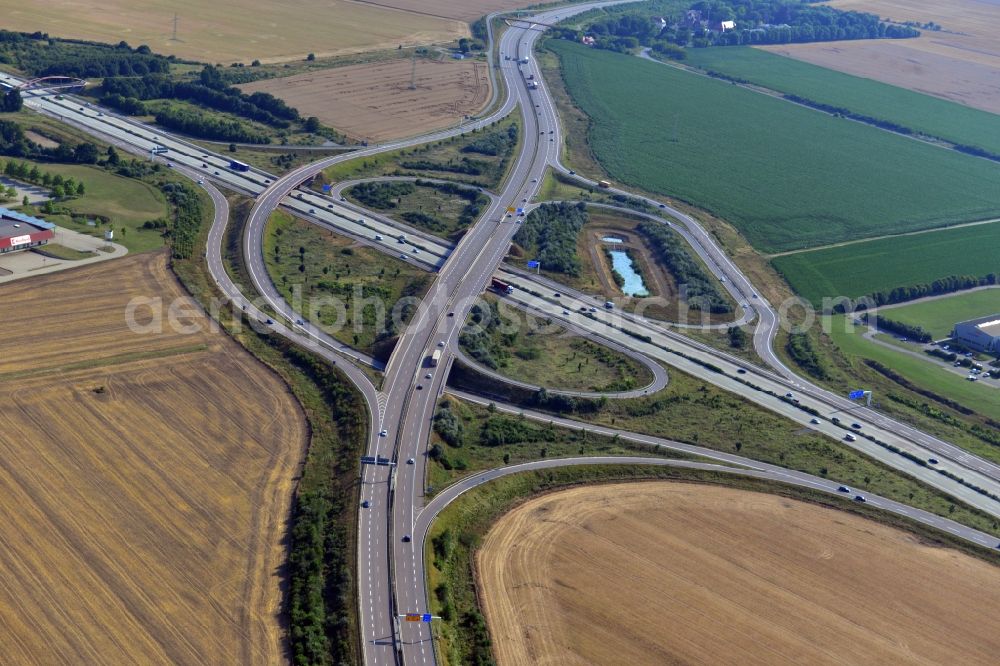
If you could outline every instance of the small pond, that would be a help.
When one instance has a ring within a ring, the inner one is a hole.
[[[624,284],[622,287],[622,292],[629,296],[648,296],[649,293],[645,286],[641,276],[635,271],[632,259],[627,252],[618,250],[611,250],[609,253],[612,260],[613,270],[624,279]]]

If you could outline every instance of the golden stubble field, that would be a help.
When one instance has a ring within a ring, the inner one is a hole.
[[[675,483],[638,483],[575,488],[532,499],[505,516],[488,533],[477,556],[480,591],[499,664],[761,664],[994,664],[1000,647],[1000,616],[996,611],[1000,569],[953,550],[924,546],[912,535],[845,512],[775,496],[720,487]]]
[[[402,59],[373,64],[352,65],[287,77],[263,80],[240,86],[247,93],[262,91],[273,94],[299,110],[303,116],[317,116],[320,120],[356,140],[382,141],[419,134],[449,126],[482,109],[489,100],[490,88],[488,64],[469,59],[436,61],[420,58],[415,61],[415,77],[412,60]]]
[[[57,36],[116,43],[123,39],[133,46],[146,44],[157,52],[211,63],[250,62],[254,59],[273,62],[304,58],[310,51],[320,57],[413,45],[448,42],[469,34],[467,22],[399,9],[374,3],[345,0],[301,0],[278,2],[223,0],[204,2],[193,0],[110,0],[82,3],[65,0],[0,0],[0,11],[5,29],[33,32],[39,30]],[[172,39],[174,15],[178,17],[177,40]],[[456,1],[446,4],[463,5]]]
[[[916,21],[922,24],[932,21],[944,27],[941,32],[923,31],[919,38],[900,40],[868,40],[768,46],[762,48],[818,65],[944,98],[995,113],[1000,113],[1000,14],[1000,3],[993,0],[834,0],[828,4],[839,9],[869,12],[894,21]]]
[[[279,619],[285,534],[295,471],[304,449],[306,431],[301,412],[281,381],[221,333],[134,335],[125,327],[124,306],[133,295],[161,297],[168,302],[182,295],[161,254],[141,254],[102,264],[2,286],[5,316],[0,321],[0,370],[4,425],[0,433],[0,651],[6,664],[219,664],[280,663],[285,660]]]
[[[429,15],[472,22],[494,11],[508,10],[521,8],[534,4],[528,0],[365,0],[370,4],[427,14]]]

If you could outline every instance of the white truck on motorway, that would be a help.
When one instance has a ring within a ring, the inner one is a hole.
[[[442,355],[441,350],[439,349],[435,349],[430,356],[428,362],[430,367],[437,367]]]

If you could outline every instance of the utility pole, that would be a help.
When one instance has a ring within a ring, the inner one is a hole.
[[[411,79],[409,89],[414,90],[416,89],[415,80],[416,56],[416,50],[411,54]]]
[[[175,12],[173,19],[173,27],[171,41],[179,41],[177,36],[178,22],[178,16]]]

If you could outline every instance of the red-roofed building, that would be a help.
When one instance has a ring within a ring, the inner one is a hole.
[[[0,207],[0,254],[24,250],[43,245],[54,238],[55,225],[36,218]]]

